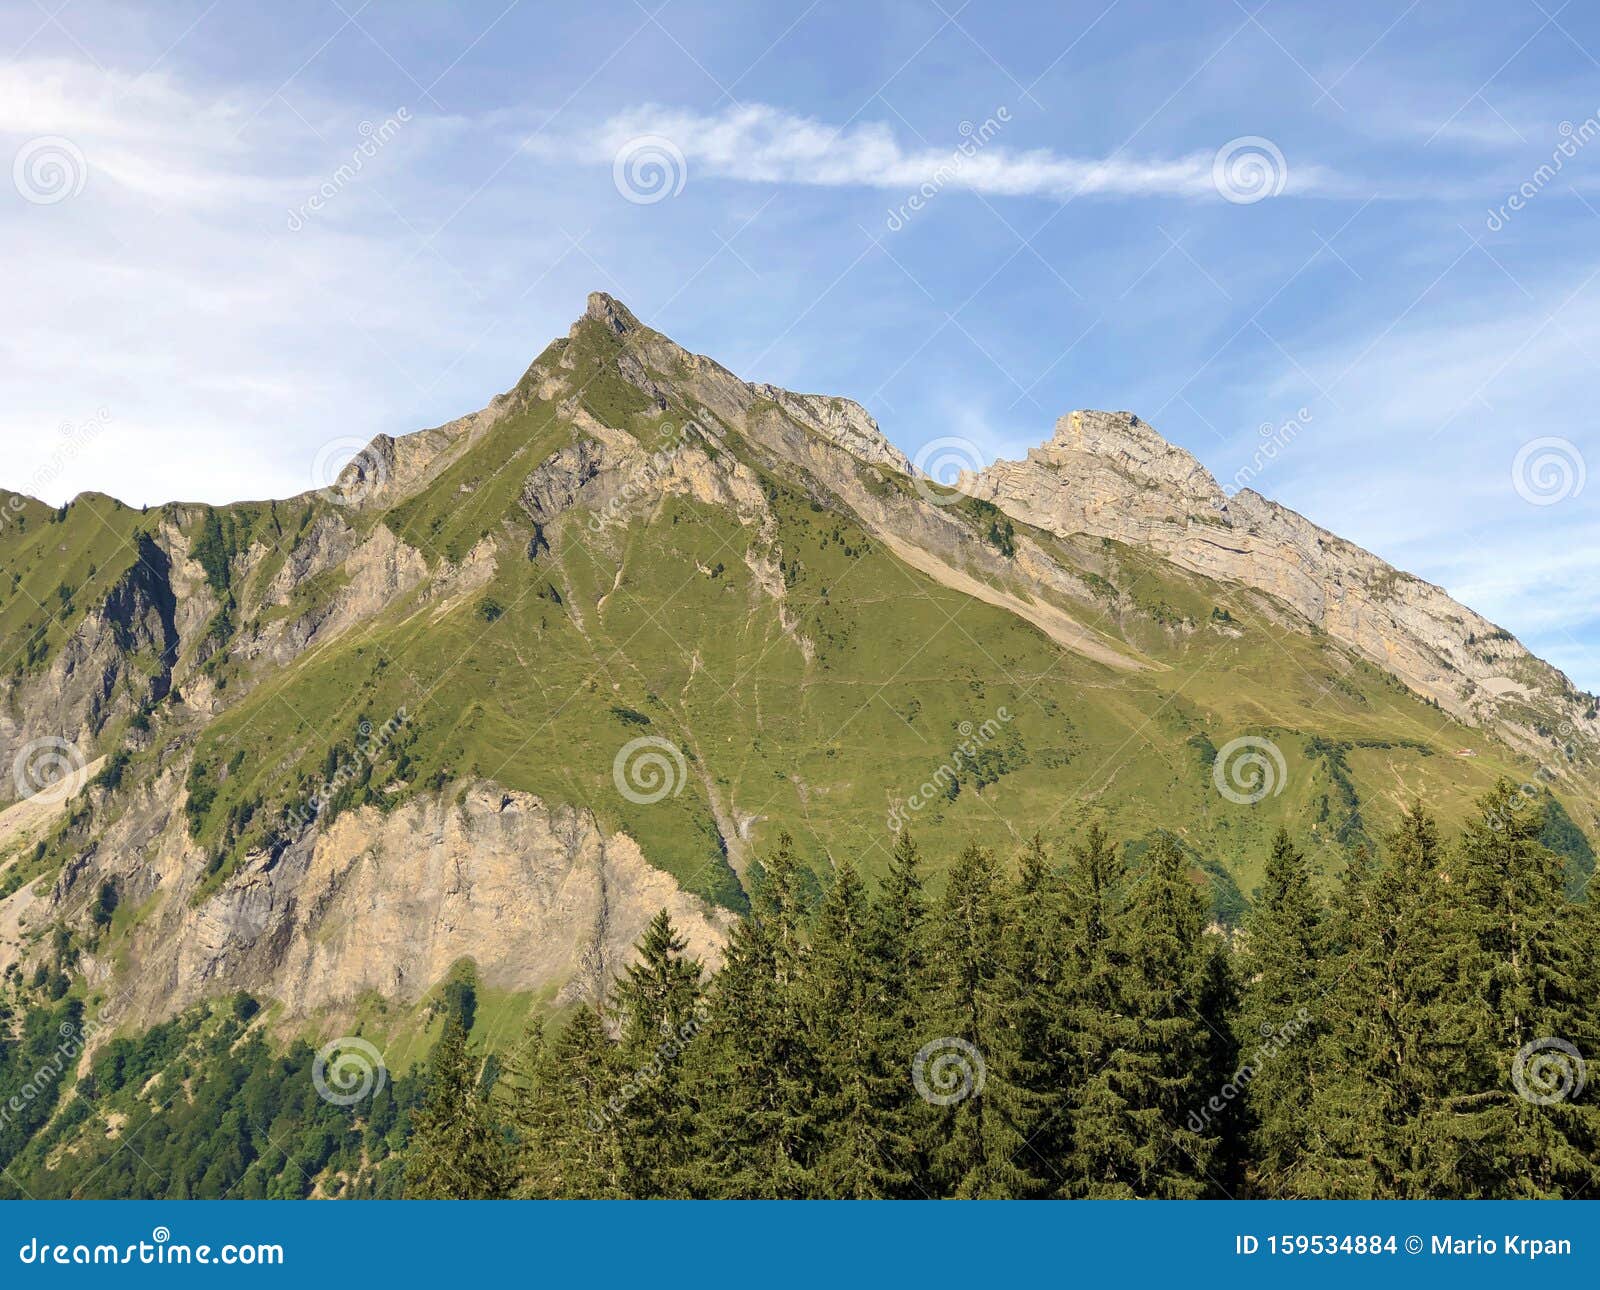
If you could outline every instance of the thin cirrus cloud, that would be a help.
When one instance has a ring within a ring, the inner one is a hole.
[[[1215,149],[1166,158],[1113,155],[1102,158],[1073,157],[1047,148],[1015,149],[1002,143],[1010,114],[1003,108],[982,121],[965,121],[946,145],[921,142],[909,146],[884,122],[836,125],[769,105],[748,103],[711,114],[647,105],[617,113],[592,130],[556,138],[538,134],[523,143],[527,151],[546,160],[613,166],[643,140],[666,141],[681,154],[692,174],[756,183],[913,190],[937,176],[937,182],[988,195],[1063,199],[1079,195],[1215,197]],[[1307,194],[1335,190],[1337,178],[1323,166],[1299,165],[1288,168],[1284,192]]]

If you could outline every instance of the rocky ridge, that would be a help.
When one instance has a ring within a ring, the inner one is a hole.
[[[39,957],[52,924],[84,926],[105,883],[139,914],[116,953],[140,969],[120,980],[111,955],[86,953],[79,970],[133,999],[135,1015],[156,1018],[208,994],[244,988],[278,999],[291,1014],[339,1013],[368,993],[414,1001],[466,956],[490,985],[563,999],[596,996],[654,910],[667,906],[699,954],[713,962],[730,913],[682,889],[625,830],[603,823],[589,803],[527,792],[476,772],[407,792],[396,810],[354,809],[253,850],[222,876],[185,821],[198,747],[210,725],[255,692],[385,618],[430,626],[454,612],[486,623],[484,592],[505,569],[536,570],[538,588],[586,637],[629,572],[628,542],[676,498],[734,517],[754,620],[766,608],[808,672],[819,665],[819,612],[795,605],[796,535],[784,528],[773,480],[791,482],[815,512],[856,523],[898,561],[888,592],[943,587],[1020,620],[1094,668],[1094,687],[1167,670],[1146,646],[1209,633],[1230,644],[1238,630],[1172,615],[1122,630],[1143,611],[1126,595],[1105,601],[1103,539],[1125,558],[1252,590],[1262,617],[1337,641],[1329,657],[1346,669],[1362,658],[1452,715],[1592,786],[1597,735],[1593,703],[1502,631],[1433,588],[1248,490],[1229,497],[1196,460],[1129,413],[1072,412],[1024,462],[997,462],[942,498],[919,486],[913,466],[857,403],[747,382],[644,325],[620,302],[597,292],[573,327],[481,412],[409,436],[376,438],[328,492],[253,507],[220,585],[196,538],[210,508],[166,507],[127,571],[46,667],[10,684],[0,714],[0,755],[47,731],[91,747],[130,714],[160,714],[156,730],[122,735],[158,769],[119,790],[95,785],[70,809],[72,856],[47,885],[25,885],[0,904],[0,968]],[[741,880],[748,874],[750,830],[762,817],[738,800],[714,749],[693,759],[719,846]],[[404,518],[407,504],[442,493],[446,512],[471,508],[503,476],[509,502],[449,558]],[[587,598],[562,574],[560,556],[582,545],[617,562],[609,589]],[[1001,541],[986,539],[976,501],[1020,526]],[[588,397],[599,376],[627,387],[622,402]],[[518,665],[537,671],[543,640],[527,640]],[[549,418],[551,438],[520,429],[533,413]],[[507,428],[527,437],[501,452]],[[708,559],[694,573],[719,580]]]
[[[1053,437],[1019,461],[997,461],[979,473],[965,472],[958,487],[1045,531],[1108,538],[1155,554],[1193,572],[1265,591],[1453,715],[1492,729],[1563,774],[1574,759],[1591,770],[1600,758],[1600,729],[1592,697],[1579,694],[1560,672],[1537,658],[1501,628],[1451,598],[1443,589],[1404,572],[1248,488],[1229,496],[1192,455],[1167,441],[1131,412],[1075,411],[1058,420]]]

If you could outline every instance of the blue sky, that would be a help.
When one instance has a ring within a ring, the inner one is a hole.
[[[655,326],[750,378],[860,399],[908,454],[935,438],[963,437],[984,457],[1020,455],[1076,407],[1133,409],[1230,483],[1266,443],[1261,427],[1301,424],[1252,485],[1486,612],[1589,689],[1600,689],[1600,491],[1593,385],[1600,352],[1600,15],[1575,2],[1360,4],[1265,3],[695,3],[689,0],[443,6],[331,0],[264,5],[23,0],[0,12],[0,134],[13,182],[0,188],[0,263],[13,305],[0,359],[0,482],[57,500],[91,487],[137,502],[254,497],[300,492],[368,436],[431,426],[484,404],[579,313],[587,290],[611,290]]]

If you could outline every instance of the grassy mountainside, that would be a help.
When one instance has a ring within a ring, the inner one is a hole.
[[[0,751],[9,759],[43,737],[64,741],[98,776],[52,814],[0,817],[0,950],[17,1013],[56,997],[127,993],[129,1028],[236,990],[293,1001],[293,1016],[355,1019],[375,995],[415,1008],[449,963],[472,958],[501,995],[560,1005],[582,996],[637,933],[652,870],[702,901],[704,938],[746,906],[755,857],[785,830],[820,887],[842,857],[879,874],[899,823],[921,836],[934,879],[969,841],[1010,851],[1035,828],[1058,849],[1096,820],[1137,853],[1162,831],[1175,834],[1220,918],[1232,922],[1257,884],[1270,833],[1287,823],[1328,878],[1419,797],[1451,828],[1501,775],[1556,803],[1549,838],[1586,874],[1600,791],[1582,769],[1545,773],[1494,733],[1451,717],[1266,593],[1208,578],[1116,540],[1043,532],[985,502],[912,479],[860,408],[746,385],[600,298],[485,412],[408,439],[380,441],[327,493],[274,502],[135,510],[89,495],[58,511],[23,499],[0,528]],[[402,940],[361,943],[362,907],[388,909],[414,899],[430,955],[412,960]],[[537,890],[539,919],[521,927],[528,953],[486,945],[486,930],[506,931],[507,894]],[[414,826],[441,848],[412,863],[460,871],[432,900],[400,851]],[[580,947],[559,964],[534,953],[563,936]],[[537,844],[502,831],[541,812]],[[457,837],[470,794],[490,802]],[[573,874],[590,874],[597,895],[573,897]],[[7,779],[0,804],[28,794]]]

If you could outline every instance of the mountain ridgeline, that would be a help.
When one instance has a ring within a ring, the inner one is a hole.
[[[476,1000],[474,1041],[506,1048],[531,1016],[566,1016],[603,1000],[659,910],[708,974],[734,954],[780,837],[798,901],[823,908],[845,865],[880,896],[899,837],[916,834],[929,893],[940,895],[974,850],[1012,857],[1026,837],[1062,857],[1102,829],[1133,873],[1154,853],[1173,859],[1218,937],[1236,936],[1285,828],[1319,894],[1346,882],[1420,801],[1446,831],[1480,820],[1484,796],[1509,783],[1572,894],[1587,886],[1600,824],[1600,724],[1594,700],[1471,609],[1249,490],[1227,495],[1196,461],[1129,413],[1071,412],[1027,459],[967,471],[950,487],[923,476],[857,403],[749,383],[644,325],[620,302],[594,294],[582,318],[483,410],[432,430],[375,440],[327,487],[285,500],[140,509],[91,493],[60,507],[0,492],[0,770],[0,949],[9,1079],[34,1059],[62,1009],[103,1021],[63,1078],[91,1079],[97,1052],[144,1035],[261,1054],[334,1035],[363,1038],[395,1067],[389,1119],[355,1153],[373,1160],[423,1094],[394,1054],[425,1055],[454,1014],[439,1001],[470,977]],[[156,1048],[129,1069],[161,1069]]]

